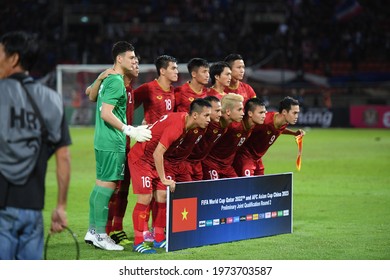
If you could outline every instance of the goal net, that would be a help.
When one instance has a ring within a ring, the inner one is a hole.
[[[95,119],[95,109],[96,103],[90,101],[85,94],[86,89],[97,77],[101,72],[108,68],[112,67],[112,65],[69,65],[61,64],[56,66],[56,89],[63,97],[65,108],[65,112],[68,124],[73,126],[80,125],[94,125]],[[133,83],[133,88],[135,89],[142,84],[151,81],[157,77],[156,69],[154,64],[140,64],[140,73],[138,78]],[[189,75],[185,64],[179,64],[179,81],[175,85],[180,85],[189,80]],[[141,124],[143,117],[143,108],[138,108],[134,114],[134,124]]]

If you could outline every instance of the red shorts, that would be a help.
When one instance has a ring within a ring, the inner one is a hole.
[[[224,166],[222,167],[217,164],[214,163],[209,161],[203,161],[202,163],[203,179],[206,180],[214,180],[224,178],[233,178],[238,177],[237,174],[232,166]]]
[[[264,175],[264,168],[261,157],[258,161],[255,160],[250,156],[243,154],[236,154],[235,160],[234,161],[233,166],[236,172],[239,177],[250,176]]]
[[[203,174],[202,165],[201,161],[187,161],[185,162],[186,166],[186,171],[191,177],[192,181],[198,181],[203,179]]]
[[[166,190],[166,186],[162,184],[155,168],[149,164],[141,160],[137,160],[139,161],[133,162],[129,161],[129,168],[132,176],[131,176],[133,191],[134,194],[151,194],[155,190]]]
[[[167,177],[170,176],[170,180],[171,179],[177,182],[185,182],[192,181],[192,179],[190,173],[188,169],[188,166],[186,161],[181,161],[173,162],[166,160],[165,159],[164,164],[165,172]]]

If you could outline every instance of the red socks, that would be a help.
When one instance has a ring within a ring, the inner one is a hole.
[[[147,215],[148,205],[141,204],[137,202],[134,208],[132,218],[133,218],[134,238],[134,245],[137,245],[143,242],[144,242],[143,234],[144,226],[146,219]]]
[[[154,226],[155,240],[158,242],[165,240],[165,232],[164,232],[166,225],[166,203],[155,202],[157,210],[157,212],[155,216]]]

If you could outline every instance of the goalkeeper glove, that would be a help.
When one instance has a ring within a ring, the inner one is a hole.
[[[134,139],[138,142],[142,142],[149,141],[151,138],[152,137],[151,132],[147,125],[143,125],[135,127],[134,127],[130,125],[123,125],[122,128],[122,132],[128,136]]]

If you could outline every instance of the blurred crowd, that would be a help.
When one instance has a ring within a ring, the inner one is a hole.
[[[36,76],[43,75],[53,70],[58,63],[108,64],[113,62],[110,56],[112,43],[119,40],[127,40],[134,44],[141,58],[141,63],[152,63],[158,55],[168,54],[177,58],[180,63],[185,63],[192,57],[202,57],[210,61],[222,60],[227,54],[234,52],[242,54],[248,66],[256,65],[260,67],[287,68],[305,71],[307,67],[320,70],[322,75],[330,75],[330,66],[332,62],[344,62],[351,65],[351,71],[359,71],[359,66],[366,62],[383,63],[390,60],[390,21],[387,17],[390,5],[389,1],[383,0],[360,1],[342,0],[212,0],[188,0],[178,1],[158,0],[140,1],[68,0],[23,0],[19,1],[3,0],[0,15],[1,19],[0,34],[17,28],[33,32],[46,44],[41,60],[36,69]],[[361,8],[348,18],[337,17],[338,7],[345,2],[356,4]]]

